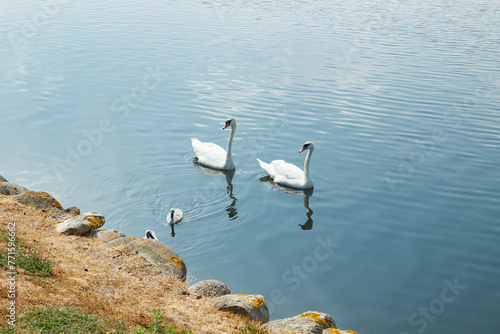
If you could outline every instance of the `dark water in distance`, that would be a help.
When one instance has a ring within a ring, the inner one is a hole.
[[[65,206],[77,205],[84,211],[98,211],[106,216],[106,228],[119,229],[131,236],[142,236],[149,227],[184,259],[194,282],[205,279],[220,279],[235,293],[263,293],[274,320],[312,310],[331,314],[340,328],[366,333],[497,333],[500,329],[500,223],[500,2],[496,1],[300,1],[87,1],[83,2],[0,1],[0,125],[0,175],[34,190],[50,191]],[[289,192],[268,183],[256,160],[284,159],[302,168],[305,155],[297,152],[307,139],[316,142],[310,169],[316,185],[313,193]],[[234,176],[194,166],[190,137],[225,145],[229,132],[219,130],[228,115],[239,120],[233,150],[236,169]],[[175,238],[165,220],[170,206],[184,209],[185,219],[175,229]]]

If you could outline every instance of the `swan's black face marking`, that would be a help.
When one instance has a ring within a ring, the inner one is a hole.
[[[310,144],[304,144],[303,147],[299,152],[300,153],[308,149]]]
[[[151,232],[152,231],[147,231],[146,234],[147,239],[155,239],[155,238]]]
[[[174,219],[174,212],[176,211],[172,210],[170,212],[172,222]]]
[[[224,127],[221,129],[225,129],[231,125],[231,120],[227,120],[225,123]]]

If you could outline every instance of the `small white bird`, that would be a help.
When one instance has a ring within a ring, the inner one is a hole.
[[[167,217],[167,223],[169,223],[171,225],[175,224],[182,220],[183,216],[183,211],[182,213],[181,209],[175,208],[171,208]]]
[[[158,240],[154,231],[147,229],[149,230],[146,230],[145,234],[145,238],[148,239]]]
[[[222,170],[235,170],[235,165],[231,153],[233,140],[236,128],[236,121],[232,116],[226,120],[223,130],[231,126],[231,132],[228,141],[226,150],[216,144],[208,142],[202,142],[195,138],[192,138],[192,147],[200,164],[212,168]]]
[[[314,187],[314,183],[312,178],[310,175],[309,166],[311,157],[314,150],[314,142],[308,141],[303,146],[299,153],[308,150],[304,165],[304,172],[298,167],[283,160],[275,160],[270,163],[265,163],[259,159],[257,160],[266,173],[272,178],[275,183],[286,186],[299,189],[309,189]]]

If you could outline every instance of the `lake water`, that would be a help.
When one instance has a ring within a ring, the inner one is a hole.
[[[500,2],[494,0],[382,1],[147,1],[0,1],[0,69],[1,146],[0,174],[14,182],[51,193],[65,206],[77,205],[84,211],[98,211],[106,216],[106,228],[119,229],[131,236],[143,236],[145,229],[153,229],[161,241],[172,247],[185,261],[192,280],[219,279],[235,293],[263,293],[274,320],[312,310],[331,314],[339,327],[363,333],[498,333],[500,329]],[[267,182],[256,160],[284,159],[303,168],[305,154],[297,152],[308,139],[316,142],[310,170],[315,181],[314,192],[291,192]],[[225,145],[230,131],[220,129],[229,115],[239,121],[233,148],[236,169],[234,176],[194,166],[190,137]],[[170,206],[182,208],[186,216],[173,233],[165,221]]]

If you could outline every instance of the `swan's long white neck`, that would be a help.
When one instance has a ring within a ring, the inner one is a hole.
[[[234,121],[232,122],[234,122],[231,126],[231,132],[228,141],[227,146],[227,150],[226,161],[231,158],[231,156],[232,144],[236,128],[236,125]]]
[[[314,148],[312,145],[308,148],[308,152],[307,155],[305,159],[304,166],[304,176],[306,181],[310,179],[311,178],[310,175],[309,166],[311,157],[314,150]]]

